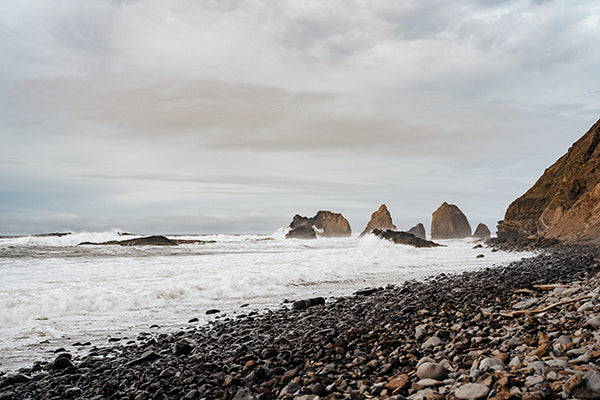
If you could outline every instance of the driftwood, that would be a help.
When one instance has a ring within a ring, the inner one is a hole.
[[[505,318],[513,318],[517,317],[521,315],[533,315],[545,312],[557,307],[567,304],[577,302],[583,300],[593,298],[589,295],[588,295],[577,298],[563,301],[555,303],[542,309],[532,310],[521,310],[515,311],[508,313],[504,313],[500,312],[499,315]],[[481,313],[485,316],[489,316],[493,313]]]
[[[553,290],[559,288],[563,288],[568,287],[568,285],[562,284],[558,283],[560,284],[547,284],[533,285],[533,288],[537,290],[544,291],[548,291]]]

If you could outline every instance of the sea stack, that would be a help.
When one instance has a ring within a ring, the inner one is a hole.
[[[444,202],[432,215],[431,232],[431,237],[433,240],[438,239],[457,239],[470,237],[472,230],[466,217],[456,205]]]
[[[387,208],[385,204],[382,204],[377,211],[372,213],[371,218],[363,232],[362,231],[361,236],[371,233],[374,229],[387,230],[397,230],[396,226],[393,224],[391,215]]]
[[[316,235],[324,237],[346,237],[351,235],[351,228],[349,223],[345,217],[341,214],[328,211],[319,211],[314,217],[310,218],[304,217],[299,215],[295,215],[290,225],[291,230],[286,236],[286,238],[297,238],[308,239],[316,237]]]
[[[498,240],[509,241],[531,238],[557,239],[567,243],[600,243],[600,121],[597,121],[587,133],[571,146],[568,152],[547,169],[538,181],[523,195],[510,204],[503,219],[498,226]]]
[[[477,239],[486,240],[490,238],[491,237],[491,233],[489,229],[486,224],[480,223],[479,224],[473,234],[473,237]]]
[[[422,223],[418,223],[418,224],[408,230],[407,232],[412,234],[418,238],[426,240],[426,232],[423,224]]]

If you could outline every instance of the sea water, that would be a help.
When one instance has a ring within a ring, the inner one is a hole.
[[[307,240],[285,240],[285,229],[270,235],[191,235],[172,238],[211,241],[215,243],[138,247],[77,245],[85,241],[98,242],[134,238],[138,236],[121,237],[116,231],[100,233],[77,233],[64,236],[0,238],[0,371],[27,366],[36,360],[51,359],[54,351],[61,347],[72,353],[85,352],[89,347],[73,347],[76,342],[106,345],[109,338],[127,340],[142,331],[178,329],[189,324],[189,319],[198,318],[200,324],[214,318],[235,317],[241,314],[280,306],[285,299],[294,300],[315,297],[347,296],[362,288],[383,286],[442,273],[453,273],[500,265],[533,254],[497,252],[484,248],[474,249],[473,239],[440,241],[445,247],[419,249],[389,242],[372,236]],[[221,314],[207,316],[208,309],[219,309]]]

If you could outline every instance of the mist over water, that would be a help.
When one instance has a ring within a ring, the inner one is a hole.
[[[193,317],[207,321],[206,310],[216,308],[230,316],[279,306],[284,299],[292,300],[317,296],[346,296],[361,288],[394,284],[443,272],[458,272],[503,264],[532,254],[492,252],[488,249],[473,249],[473,240],[440,241],[448,247],[420,249],[394,244],[372,236],[310,240],[284,240],[285,229],[270,235],[221,235],[177,236],[181,239],[211,240],[217,243],[157,247],[77,246],[82,241],[98,242],[124,239],[115,232],[81,233],[58,237],[0,238],[0,369],[10,369],[27,365],[38,359],[52,356],[51,352],[61,346],[74,353],[73,343],[90,341],[94,344],[106,344],[109,337],[134,338],[139,331],[148,331],[154,323],[162,328],[182,327]],[[479,254],[484,254],[485,258],[475,258]]]

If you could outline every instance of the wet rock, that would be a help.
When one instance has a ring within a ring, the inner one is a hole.
[[[418,238],[426,240],[426,233],[424,225],[422,223],[418,223],[418,224],[410,228],[407,232],[412,234]]]
[[[470,237],[472,230],[466,217],[456,205],[450,204],[445,202],[432,214],[431,233],[431,237],[433,240],[440,239],[457,239]]]
[[[376,229],[371,232],[376,236],[391,241],[397,244],[409,245],[414,247],[421,248],[440,247],[441,245],[434,242],[419,238],[410,233],[397,231]]]
[[[377,211],[374,212],[371,216],[371,218],[363,232],[362,231],[361,236],[371,233],[374,229],[387,230],[397,230],[396,226],[393,224],[391,215],[387,208],[385,204],[382,204]]]
[[[292,308],[297,310],[301,309],[305,309],[311,307],[319,305],[324,305],[326,300],[322,297],[316,297],[318,298],[313,298],[309,299],[296,301],[292,303]]]

